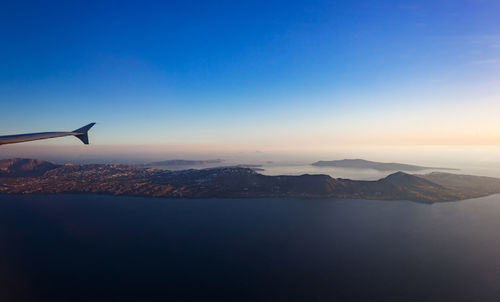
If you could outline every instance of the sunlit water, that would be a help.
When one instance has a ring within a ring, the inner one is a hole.
[[[500,195],[465,201],[427,205],[404,201],[380,201],[324,199],[165,199],[80,195],[23,196],[0,196],[0,301],[106,301],[127,299],[173,301],[350,301],[497,301],[500,296]]]

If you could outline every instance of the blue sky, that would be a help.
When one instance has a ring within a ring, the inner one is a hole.
[[[332,148],[339,144],[385,144],[500,143],[500,129],[496,122],[500,107],[500,2],[484,0],[429,1],[236,1],[88,2],[13,2],[4,4],[0,13],[0,99],[3,114],[0,123],[0,132],[6,134],[41,130],[70,130],[92,121],[97,122],[93,138],[95,144],[210,144],[294,148],[307,145],[313,148]],[[60,139],[59,144],[77,144],[72,139]]]

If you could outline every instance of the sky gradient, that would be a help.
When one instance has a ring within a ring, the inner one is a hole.
[[[304,149],[311,150],[327,150],[346,145],[361,146],[396,145],[500,145],[500,2],[492,0],[435,0],[428,1],[263,1],[81,2],[31,2],[17,1],[3,4],[0,13],[0,100],[1,106],[0,135],[28,132],[75,129],[90,122],[97,122],[90,138],[97,145],[185,145],[248,150]],[[63,138],[50,142],[37,142],[28,144],[78,145],[78,140]]]

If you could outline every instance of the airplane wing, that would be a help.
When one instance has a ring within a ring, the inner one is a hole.
[[[89,144],[88,132],[96,123],[90,123],[90,124],[70,132],[48,132],[34,133],[14,135],[0,136],[0,145],[24,142],[38,140],[52,138],[67,136],[74,136],[81,140],[85,144]]]

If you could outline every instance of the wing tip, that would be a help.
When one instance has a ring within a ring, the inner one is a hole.
[[[97,123],[93,122],[87,125],[73,131],[73,132],[78,134],[74,135],[83,142],[83,144],[87,145],[89,144],[88,131]]]

